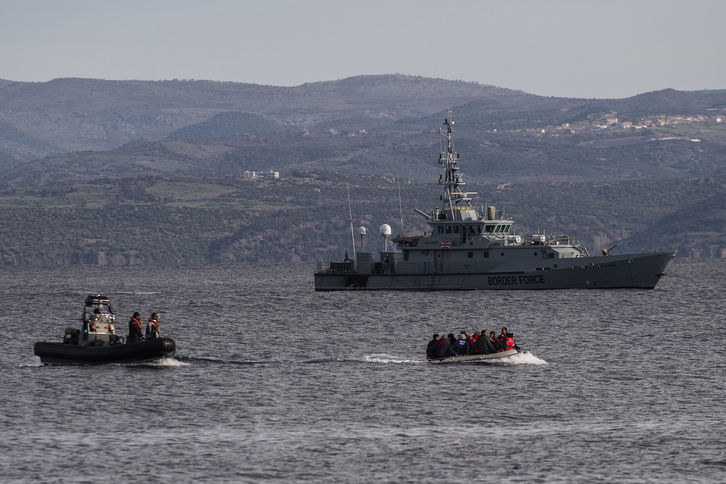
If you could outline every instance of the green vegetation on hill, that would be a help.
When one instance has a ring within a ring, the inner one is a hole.
[[[255,134],[260,133],[285,131],[280,124],[261,115],[249,113],[231,112],[227,112],[218,114],[205,121],[184,127],[170,134],[167,138],[172,140],[179,139],[199,139],[224,138],[249,133]]]
[[[235,177],[220,179],[198,178],[107,179],[89,183],[50,185],[37,188],[15,188],[0,192],[0,265],[115,264],[184,264],[266,262],[313,262],[319,259],[336,260],[352,247],[346,195],[350,191],[354,227],[367,226],[369,235],[365,246],[376,249],[380,244],[377,227],[387,222],[399,233],[398,182],[392,178],[300,171],[283,180],[248,180]],[[726,176],[664,180],[574,183],[474,184],[468,188],[479,192],[478,203],[493,205],[515,220],[517,233],[523,235],[541,232],[566,234],[586,242],[594,251],[618,242],[618,251],[629,252],[671,249],[678,231],[680,256],[721,256],[720,247],[726,246]],[[427,227],[414,208],[430,211],[438,202],[438,186],[401,181],[405,233],[422,233]]]
[[[409,178],[421,183],[437,179],[439,167],[436,163],[442,137],[430,131],[358,133],[354,136],[324,132],[292,132],[245,134],[227,138],[170,140],[161,142],[133,143],[110,151],[69,153],[28,163],[0,172],[0,188],[36,186],[54,182],[150,176],[197,177],[222,177],[272,169],[284,174],[300,169]],[[586,133],[489,132],[474,130],[456,125],[455,146],[461,157],[462,168],[466,181],[526,182],[531,181],[602,181],[689,176],[703,176],[726,173],[726,128],[720,125],[706,132],[696,132],[688,126],[592,134]],[[690,141],[697,136],[700,142]]]

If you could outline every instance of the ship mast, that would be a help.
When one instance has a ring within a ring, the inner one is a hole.
[[[453,111],[449,110],[449,116],[444,122],[444,128],[439,128],[438,133],[446,137],[447,143],[446,151],[440,154],[438,163],[444,165],[445,175],[439,179],[439,184],[444,186],[443,205],[443,210],[451,220],[462,220],[462,215],[461,211],[464,210],[469,214],[475,212],[475,208],[471,205],[471,196],[477,192],[468,192],[462,191],[460,187],[465,185],[461,174],[457,173],[459,169],[459,154],[455,152],[452,139],[454,121],[450,118]],[[476,219],[482,218],[478,213]]]

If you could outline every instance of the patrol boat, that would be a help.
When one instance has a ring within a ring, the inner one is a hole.
[[[85,364],[92,365],[114,363],[143,363],[172,357],[175,352],[175,341],[170,338],[155,338],[127,344],[123,337],[115,334],[115,315],[107,297],[99,295],[87,295],[82,316],[82,326],[80,330],[76,328],[66,328],[63,342],[37,342],[34,346],[34,354],[39,356],[43,364]]]
[[[387,224],[381,225],[381,234],[384,238],[384,250],[380,252],[359,252],[354,260],[325,263],[319,261],[315,276],[315,291],[330,291],[364,289],[373,290],[438,290],[517,289],[654,288],[677,251],[657,252],[615,255],[610,253],[615,246],[603,250],[601,255],[591,255],[587,249],[568,235],[535,235],[524,237],[512,234],[513,220],[498,217],[494,206],[479,209],[471,204],[473,192],[466,192],[462,188],[465,184],[459,170],[459,154],[455,152],[452,140],[454,123],[449,116],[437,132],[446,137],[446,151],[440,154],[438,162],[445,168],[437,183],[444,188],[440,206],[429,213],[416,209],[430,227],[430,232],[414,236],[398,236],[389,241],[391,230]],[[366,228],[360,227],[361,237]]]

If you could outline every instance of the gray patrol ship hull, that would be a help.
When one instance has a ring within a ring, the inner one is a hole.
[[[605,289],[628,288],[653,289],[664,274],[665,269],[675,255],[675,251],[627,255],[617,255],[562,259],[552,265],[528,270],[521,267],[509,270],[504,267],[490,271],[482,271],[472,266],[438,272],[414,272],[415,267],[396,265],[388,272],[377,273],[378,266],[373,265],[370,272],[359,272],[354,264],[343,264],[315,273],[315,290],[320,291],[361,290],[470,290],[561,289]]]

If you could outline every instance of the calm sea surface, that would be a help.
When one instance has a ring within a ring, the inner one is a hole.
[[[724,332],[726,260],[675,261],[655,291],[607,290],[396,293],[383,292],[315,293],[311,266],[252,265],[243,267],[95,268],[1,268],[0,481],[5,482],[483,482],[726,482],[726,340]],[[131,313],[160,312],[162,335],[176,339],[178,354],[172,361],[152,366],[46,367],[32,354],[34,341],[61,341],[65,326],[79,326],[83,300],[89,292],[109,295],[124,333]],[[432,333],[500,329],[504,324],[516,335],[518,344],[531,353],[510,358],[506,364],[466,366],[425,364],[423,354]]]

